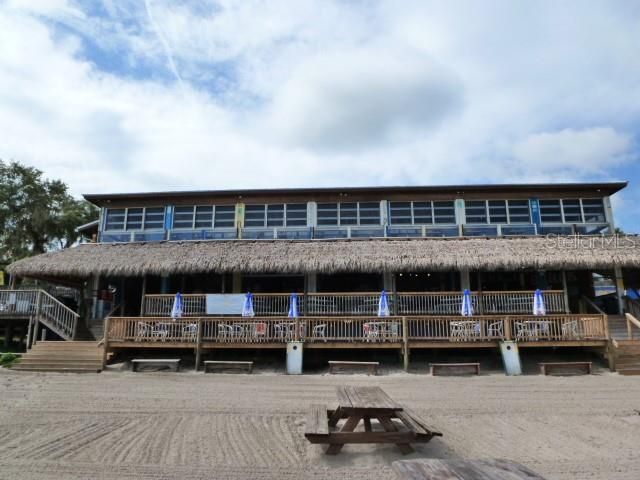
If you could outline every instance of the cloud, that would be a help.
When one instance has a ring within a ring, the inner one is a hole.
[[[521,166],[526,170],[532,172],[538,171],[551,173],[561,171],[577,171],[579,175],[592,174],[604,174],[613,167],[623,164],[632,159],[630,153],[633,142],[629,134],[621,133],[610,127],[595,127],[580,130],[566,129],[555,132],[547,132],[531,134],[521,141],[516,143],[513,148],[513,156],[517,164]]]
[[[627,206],[640,204],[637,127],[640,122],[640,63],[635,60],[640,39],[640,10],[625,3],[540,1],[535,7],[507,1],[444,4],[426,0],[345,2],[341,0],[246,0],[150,0],[152,23],[142,1],[133,0],[10,0],[0,4],[0,158],[21,160],[69,183],[75,193],[166,189],[457,183],[631,179],[631,186],[620,196]],[[625,229],[640,229],[636,215],[622,214]]]
[[[370,47],[365,49],[321,55],[300,65],[274,97],[269,123],[280,138],[287,144],[323,151],[374,149],[394,139],[426,135],[462,105],[463,87],[454,75],[425,55],[418,52],[397,51]]]

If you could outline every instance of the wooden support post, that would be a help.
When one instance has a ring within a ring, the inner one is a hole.
[[[561,274],[563,286],[563,291],[565,307],[565,313],[569,314],[570,312],[569,301],[568,292],[568,288],[566,272],[565,270],[562,270]]]
[[[39,322],[37,317],[34,317],[34,321],[33,326],[31,347],[37,343],[37,338]]]
[[[32,331],[33,317],[30,317],[29,319],[27,331],[26,340],[26,350],[29,350],[31,347],[31,341],[32,343],[31,335]]]
[[[148,276],[144,275],[142,280],[141,297],[140,316],[145,316],[145,300],[147,285],[147,277]]]
[[[403,366],[405,371],[408,371],[409,365],[409,355],[408,332],[408,322],[406,317],[402,317],[402,325],[403,347]]]
[[[8,319],[7,319],[5,324],[4,345],[5,351],[8,351],[11,345],[13,337],[13,324],[12,320]]]
[[[109,331],[110,317],[106,317],[104,320],[104,326],[103,345],[102,368],[103,370],[106,366],[107,358],[109,346]]]
[[[614,273],[616,290],[616,294],[618,305],[618,313],[623,316],[624,312],[624,296],[625,288],[623,275],[621,267],[617,266],[614,269]]]
[[[197,320],[197,330],[196,343],[195,366],[195,371],[198,371],[201,360],[202,335],[202,317]]]
[[[512,340],[512,335],[510,317],[508,316],[504,316],[506,317],[503,317],[504,326],[504,330],[505,340]]]
[[[242,293],[242,277],[240,272],[233,272],[232,275],[232,293]]]

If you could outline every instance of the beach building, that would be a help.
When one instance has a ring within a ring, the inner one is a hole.
[[[640,317],[638,303],[624,292],[640,287],[640,237],[616,236],[610,197],[627,185],[622,183],[527,184],[199,191],[84,195],[101,209],[99,221],[80,227],[89,241],[76,247],[20,260],[7,268],[13,279],[29,278],[76,289],[79,301],[73,309],[60,304],[44,291],[0,290],[0,318],[22,314],[20,326],[31,344],[47,332],[48,338],[77,339],[91,331],[105,340],[108,350],[131,348],[192,348],[199,353],[222,348],[285,348],[290,341],[302,342],[305,349],[399,349],[407,356],[412,349],[499,348],[502,342],[516,342],[521,349],[550,346],[591,348],[615,358],[616,335],[628,336],[625,311]],[[542,291],[545,312],[533,313],[534,291]],[[471,296],[471,316],[460,315],[464,290]],[[241,316],[250,292],[253,316]],[[290,316],[292,293],[296,294],[297,314]],[[390,311],[380,314],[381,291]],[[177,292],[181,294],[178,316],[175,311]]]

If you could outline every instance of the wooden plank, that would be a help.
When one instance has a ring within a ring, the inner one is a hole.
[[[376,417],[380,423],[386,431],[385,433],[390,437],[395,433],[399,433],[403,435],[400,438],[405,440],[394,441],[394,442],[401,452],[404,455],[412,453],[415,450],[411,447],[410,442],[418,439],[414,432],[398,432],[398,430],[391,419],[391,418],[384,416]],[[373,432],[368,435],[373,436]]]
[[[392,468],[399,478],[405,480],[450,480],[454,479],[467,480],[544,480],[544,478],[523,465],[512,461],[501,459],[467,460],[463,459],[420,459],[414,460],[396,461],[392,463]]]
[[[587,374],[592,374],[592,362],[539,362],[540,371],[542,375],[548,375],[552,370],[561,368],[572,367],[581,367],[585,370]],[[574,373],[567,373],[566,370],[562,374],[569,375]]]
[[[340,408],[346,411],[351,412],[358,411],[362,413],[379,413],[384,412],[391,413],[395,411],[401,411],[403,407],[391,398],[379,387],[361,387],[343,386],[336,388]]]
[[[318,404],[315,404],[310,407],[305,428],[305,436],[312,435],[318,436],[321,435],[329,435],[329,429],[326,406]]]
[[[437,375],[437,372],[444,370],[451,370],[468,369],[473,369],[476,375],[480,375],[480,363],[468,363],[430,363],[430,371],[431,375]]]
[[[403,411],[396,413],[397,417],[409,428],[409,426],[405,423],[405,419],[409,419],[410,423],[418,425],[418,429],[423,431],[427,434],[431,436],[443,436],[442,433],[436,430],[420,417],[412,410],[405,407]]]
[[[337,434],[335,433],[328,437],[330,445],[325,453],[328,455],[334,455],[340,452],[345,442],[340,442],[339,437],[337,439],[333,436]],[[353,432],[362,417],[361,415],[354,415],[349,417],[343,426],[340,432],[343,434],[348,434],[348,432]]]
[[[204,361],[204,373],[209,373],[216,370],[230,370],[228,369],[236,370],[240,370],[247,371],[247,373],[252,373],[253,365],[253,361]]]

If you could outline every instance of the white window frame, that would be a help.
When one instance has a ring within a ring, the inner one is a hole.
[[[155,206],[151,207],[106,207],[105,217],[104,232],[155,232],[164,231],[166,219],[166,207],[162,206]],[[145,229],[146,208],[163,208],[163,220],[161,228],[153,228]],[[118,210],[125,209],[125,214],[123,228],[118,230],[111,229],[107,229],[107,225],[108,211],[111,210]],[[142,209],[141,228],[137,229],[128,229],[127,225],[129,218],[129,209]]]

